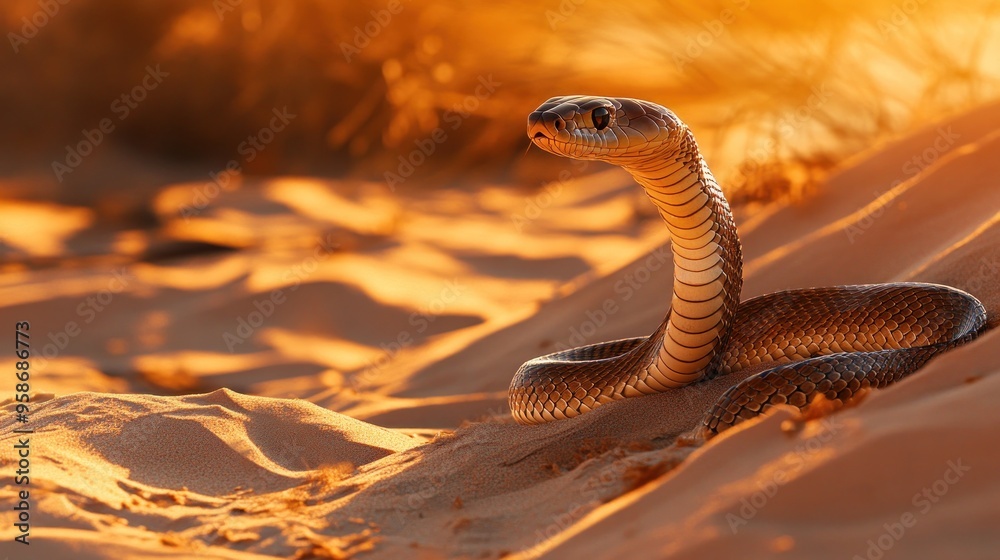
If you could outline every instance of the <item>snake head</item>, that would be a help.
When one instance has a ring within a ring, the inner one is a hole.
[[[611,98],[588,96],[560,96],[549,99],[528,116],[527,134],[535,145],[553,154],[579,159],[599,160],[622,165],[638,159],[669,152],[676,148],[685,125],[669,110],[652,102],[628,98]]]

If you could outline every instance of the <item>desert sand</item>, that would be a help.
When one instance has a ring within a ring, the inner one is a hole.
[[[492,184],[464,197],[423,192],[388,193],[383,185],[286,178],[253,181],[214,197],[194,218],[178,213],[198,185],[176,183],[159,190],[153,207],[165,226],[154,234],[102,231],[88,211],[49,204],[5,205],[5,219],[51,223],[29,236],[7,236],[6,256],[71,254],[65,267],[9,264],[0,280],[3,324],[30,320],[36,346],[29,423],[17,424],[10,397],[0,420],[0,554],[14,558],[485,558],[659,557],[664,558],[995,558],[1000,551],[1000,453],[994,444],[1000,417],[1000,341],[997,330],[939,358],[903,381],[838,412],[818,407],[806,417],[784,407],[705,442],[690,432],[698,418],[676,413],[675,405],[697,391],[722,391],[724,380],[610,404],[580,418],[537,426],[513,424],[506,407],[506,387],[520,362],[556,348],[651,333],[666,311],[672,271],[661,263],[670,240],[639,191],[620,170],[570,177],[538,193]],[[839,168],[806,200],[735,208],[746,259],[744,299],[786,288],[909,280],[953,285],[981,299],[995,327],[1000,317],[1000,104],[992,104],[869,150]],[[18,495],[14,428],[28,426],[30,433],[30,549],[15,542]],[[610,297],[620,311],[599,312]]]

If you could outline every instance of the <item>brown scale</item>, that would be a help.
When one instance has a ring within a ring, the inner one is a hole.
[[[842,404],[865,388],[881,388],[915,371],[934,355],[975,338],[986,328],[985,308],[974,297],[953,288],[927,284],[901,283],[792,290],[770,294],[739,303],[742,280],[741,247],[729,205],[700,155],[693,135],[669,110],[641,100],[574,96],[551,98],[528,117],[528,135],[536,145],[557,155],[606,161],[622,166],[642,184],[645,178],[663,177],[678,162],[694,174],[710,213],[712,240],[722,250],[724,287],[719,333],[710,351],[711,358],[698,383],[724,375],[733,384],[717,401],[703,404],[709,408],[702,421],[712,432],[719,432],[782,403],[804,408],[817,394]],[[536,358],[521,366],[511,383],[508,399],[515,419],[528,424],[576,416],[608,402],[651,391],[647,368],[656,360],[670,320],[670,312],[653,335],[585,346]],[[695,198],[668,201],[669,189],[649,186],[652,203],[679,206]],[[595,110],[608,110],[606,128],[597,129]]]

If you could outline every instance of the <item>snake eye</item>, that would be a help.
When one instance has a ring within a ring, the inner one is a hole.
[[[594,125],[597,130],[601,130],[605,128],[610,124],[611,116],[609,110],[605,107],[598,107],[592,111],[591,116]]]

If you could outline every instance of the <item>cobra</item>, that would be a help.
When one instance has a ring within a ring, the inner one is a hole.
[[[843,404],[865,388],[881,388],[913,372],[938,353],[972,340],[986,328],[986,310],[975,297],[951,287],[918,283],[894,283],[787,290],[740,302],[742,282],[742,248],[729,204],[700,153],[692,132],[669,110],[652,102],[625,98],[570,96],[551,98],[529,115],[527,129],[531,142],[547,152],[570,158],[603,161],[620,166],[643,188],[670,231],[673,266],[673,290],[667,316],[651,336],[612,341],[575,348],[533,359],[520,366],[509,388],[509,404],[516,421],[531,424],[575,417],[614,400],[676,390],[724,375],[733,385],[713,402],[704,403],[707,409],[701,423],[715,434],[782,403],[804,408],[818,395]]]

